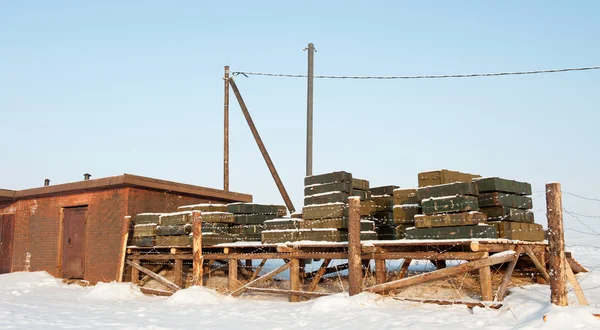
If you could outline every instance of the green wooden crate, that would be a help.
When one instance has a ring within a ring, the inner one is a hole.
[[[304,196],[311,196],[316,194],[320,194],[328,192],[344,192],[351,195],[353,188],[352,183],[346,182],[335,182],[331,183],[312,185],[304,188]]]
[[[376,231],[361,231],[360,238],[361,241],[376,240],[378,240],[378,236]]]
[[[227,205],[227,210],[229,213],[240,214],[252,214],[273,215],[277,215],[282,216],[286,214],[287,210],[285,206],[281,205],[267,205],[263,204],[243,203],[233,203]]]
[[[147,247],[151,247],[155,246],[156,242],[156,237],[154,236],[146,236],[144,237],[134,237],[130,240],[129,244],[130,246]]]
[[[408,228],[414,228],[414,226],[409,224],[403,224],[395,226],[395,235],[397,240],[406,238],[406,232]]]
[[[368,180],[360,179],[356,178],[352,178],[351,185],[352,183],[352,188],[356,190],[369,191],[369,185],[370,185]]]
[[[185,235],[189,235],[192,231],[192,225],[188,224],[184,225],[180,225],[164,226],[158,226],[156,229],[156,235],[159,236],[170,236]]]
[[[264,244],[270,244],[290,242],[294,242],[298,240],[299,234],[299,230],[295,229],[288,230],[264,230],[261,234],[261,242]]]
[[[307,206],[303,207],[302,218],[306,220],[318,219],[329,218],[337,218],[341,217],[348,216],[348,211],[349,209],[347,204],[340,202],[333,204],[327,204],[315,205]]]
[[[418,199],[420,200],[438,197],[450,196],[459,195],[466,195],[477,196],[478,194],[477,186],[471,182],[457,182],[453,183],[432,186],[422,187],[417,190]]]
[[[497,206],[493,207],[481,207],[480,211],[484,213],[488,216],[488,221],[509,221],[530,223],[534,223],[534,213],[528,210]]]
[[[408,204],[406,205],[398,205],[394,206],[393,211],[393,224],[414,224],[414,216],[421,213],[421,207],[417,204]]]
[[[202,236],[202,246],[209,246],[226,243],[233,243],[237,241],[237,237],[233,235],[225,233],[203,233]],[[192,235],[189,239],[193,239]],[[190,245],[192,244],[191,242]]]
[[[501,206],[514,208],[521,209],[532,209],[532,200],[530,197],[518,195],[502,193],[498,192],[493,192],[491,193],[483,193],[479,195],[479,206],[484,207]]]
[[[229,228],[229,232],[230,234],[241,235],[259,235],[259,237],[263,229],[263,225],[235,225],[230,227]]]
[[[376,195],[372,196],[372,200],[375,204],[377,209],[377,212],[392,211],[393,209],[394,204],[394,200],[393,196],[388,195],[382,196],[374,196]]]
[[[488,178],[478,178],[473,180],[476,185],[477,185],[480,192],[501,192],[520,195],[531,195],[532,191],[531,184],[524,182],[522,182],[494,177]]]
[[[393,196],[393,191],[401,187],[393,185],[389,185],[387,186],[382,186],[369,188],[373,196],[377,195],[378,196],[385,196],[385,195],[389,196]]]
[[[393,211],[385,211],[381,212],[377,212],[374,216],[376,222],[380,225],[392,225],[393,223],[394,216],[393,215]]]
[[[157,224],[159,223],[159,219],[162,214],[163,213],[141,213],[143,214],[138,214],[132,218],[135,225],[150,224]]]
[[[406,229],[406,239],[492,239],[497,238],[497,231],[495,226],[491,225],[475,225],[471,226],[444,227],[430,228],[420,228],[412,227]]]
[[[326,193],[322,195],[317,195],[309,196],[304,198],[304,206],[312,205],[316,205],[332,203],[339,203],[337,202],[347,203],[350,196],[348,193],[340,192],[335,192],[331,193]]]
[[[457,172],[458,171],[452,171],[445,169],[433,171],[426,172],[422,172],[418,174],[418,181],[419,187],[423,187],[444,184],[456,182],[471,182],[473,179],[481,177],[481,176],[473,174]]]
[[[360,206],[360,215],[363,216],[372,216],[376,213],[377,209],[376,205],[373,201],[369,200],[367,201],[361,201]]]
[[[294,229],[299,229],[301,224],[304,220],[300,219],[294,219],[285,218],[281,219],[277,219],[267,220],[263,223],[263,230],[273,230]]]
[[[304,186],[308,186],[316,184],[320,184],[338,182],[352,182],[352,174],[344,171],[338,171],[340,172],[335,172],[316,175],[305,177],[304,182]]]
[[[235,214],[235,223],[238,224],[246,225],[257,224],[261,224],[265,222],[263,221],[274,219],[278,217],[276,214]]]
[[[236,237],[236,241],[251,242],[261,242],[262,236],[261,234],[242,234],[238,235],[233,235]]]
[[[502,238],[514,240],[531,241],[541,241],[545,240],[544,235],[543,227],[539,224],[533,224],[520,222],[502,221],[497,221],[493,222],[489,222],[490,225],[494,225],[496,227],[498,234],[498,238]]]
[[[156,236],[156,231],[157,225],[153,223],[149,223],[151,224],[143,224],[135,225],[133,231],[133,237],[135,237]]]
[[[157,236],[156,239],[156,246],[163,247],[191,246],[193,244],[193,240],[191,236],[187,235],[181,235],[177,236]]]
[[[457,226],[476,225],[480,223],[486,223],[487,219],[486,215],[483,213],[475,211],[470,212],[450,213],[446,214],[428,215],[415,215],[414,219],[415,223],[415,227],[420,228],[445,227]]]
[[[378,226],[376,229],[377,235],[377,239],[380,240],[395,240],[396,238],[396,226],[391,226],[386,225],[382,226]]]
[[[418,198],[416,189],[396,189],[393,193],[394,205],[413,204],[417,204],[421,202]]]
[[[298,241],[320,241],[335,242],[339,242],[347,240],[347,233],[345,236],[343,232],[336,229],[324,228],[316,228],[314,229],[300,229],[298,232]]]
[[[350,195],[355,196],[360,197],[360,198],[362,202],[371,200],[372,198],[370,191],[361,190],[353,189],[352,194]]]
[[[453,196],[433,198],[421,201],[422,210],[423,214],[431,215],[429,214],[447,213],[471,211],[479,211],[478,198],[473,196],[458,196]]]
[[[347,216],[342,218],[325,219],[311,220],[305,220],[300,223],[300,229],[325,228],[348,229],[348,220]],[[360,222],[361,231],[370,231],[375,229],[375,223],[371,220],[361,219]]]
[[[235,217],[233,213],[225,212],[205,212],[201,213],[201,218],[203,222],[225,223],[234,223],[235,221]]]
[[[202,225],[202,233],[209,233],[213,232],[218,233],[229,233],[229,228],[234,224],[228,223],[213,223],[203,222]]]
[[[202,204],[187,205],[178,207],[179,212],[180,211],[191,211],[212,212],[227,212],[227,205],[223,204],[214,204],[204,203]]]
[[[184,211],[180,212],[167,214],[164,214],[160,216],[159,224],[164,226],[175,225],[182,225],[187,224],[192,222],[192,212],[190,211]]]

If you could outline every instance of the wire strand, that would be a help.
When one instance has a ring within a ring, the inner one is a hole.
[[[490,77],[516,75],[527,75],[553,73],[596,70],[600,69],[600,66],[592,66],[588,67],[568,68],[557,69],[520,71],[510,72],[484,73],[459,74],[441,75],[423,75],[401,76],[347,76],[325,75],[315,75],[314,78],[323,79],[341,79],[378,80],[410,79],[433,79],[456,78]],[[305,78],[308,76],[304,74],[265,73],[263,72],[237,71],[232,73],[233,76],[243,75],[247,77],[251,75],[256,76],[282,77],[293,78]]]

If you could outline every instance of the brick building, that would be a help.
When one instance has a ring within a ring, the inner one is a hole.
[[[126,174],[124,175],[16,191],[0,189],[0,273],[12,272],[25,270],[27,256],[29,256],[30,271],[46,271],[56,277],[71,278],[80,278],[93,282],[115,280],[121,264],[121,251],[123,247],[123,235],[127,228],[124,216],[147,212],[175,212],[179,206],[200,203],[252,202],[252,195],[237,193]]]

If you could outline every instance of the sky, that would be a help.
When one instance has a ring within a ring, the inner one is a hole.
[[[446,74],[551,69],[600,65],[598,2],[498,1],[226,1],[0,1],[0,189],[22,189],[41,186],[46,177],[54,184],[79,181],[87,171],[97,178],[128,173],[222,189],[223,179],[223,67],[230,64],[231,70],[305,74],[307,59],[303,49],[310,41],[316,45],[315,74],[346,75],[399,75]],[[564,191],[600,199],[598,110],[600,70],[593,71],[510,77],[430,80],[316,80],[314,90],[314,174],[343,169],[376,185],[416,186],[419,171],[448,169],[531,182],[534,190],[534,209],[544,210],[544,183],[560,181]],[[236,82],[266,146],[297,209],[302,207],[305,170],[306,106],[306,79],[236,76]],[[284,204],[232,94],[230,137],[230,177],[232,190],[252,194],[256,202]],[[588,215],[598,215],[598,201],[588,201],[565,195],[565,209]]]

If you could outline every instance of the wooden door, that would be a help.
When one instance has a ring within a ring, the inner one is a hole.
[[[7,273],[11,271],[12,256],[13,248],[14,229],[15,223],[15,214],[6,214],[4,215],[0,215],[0,274]]]
[[[83,279],[85,268],[85,232],[87,207],[76,207],[72,208],[65,208],[63,214],[63,232],[62,257],[61,278],[79,278]]]

